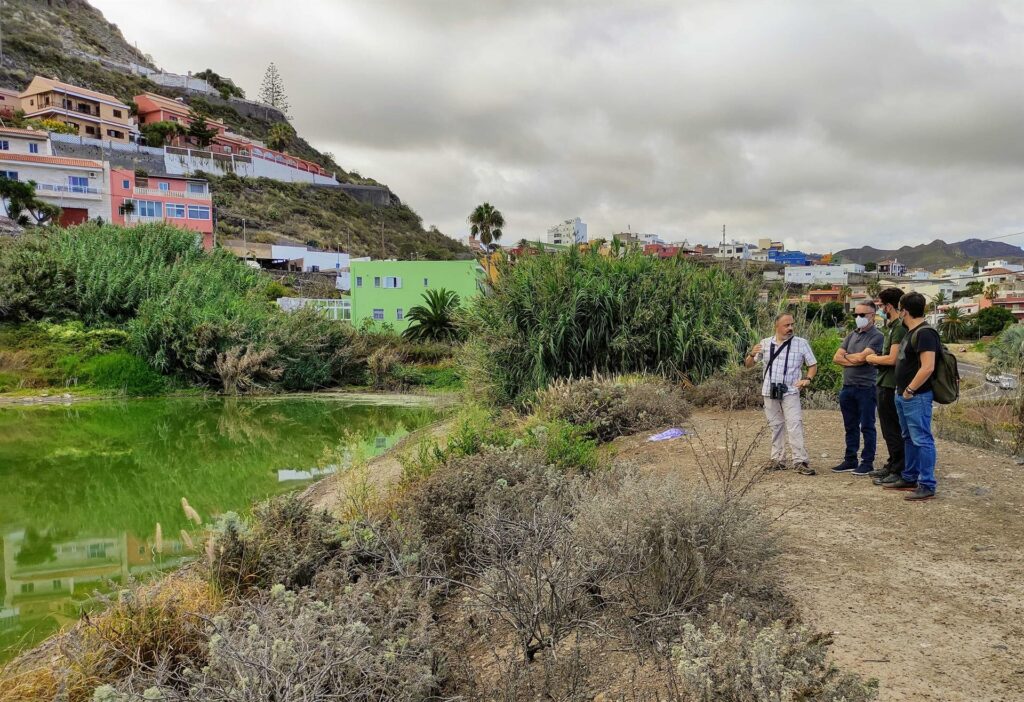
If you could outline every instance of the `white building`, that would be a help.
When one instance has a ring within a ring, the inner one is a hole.
[[[1012,264],[1005,260],[994,260],[989,262],[982,268],[982,272],[988,272],[993,269],[1004,269],[1011,272],[1018,273],[1024,271],[1024,266],[1017,264]]]
[[[750,260],[753,247],[748,244],[734,241],[733,242],[721,244],[715,254],[715,258],[733,260]]]
[[[350,273],[350,262],[355,261],[369,261],[371,257],[350,258],[349,253],[314,250],[303,246],[285,245],[271,245],[271,255],[274,260],[281,261],[301,261],[301,271],[306,272],[335,272],[337,276],[336,281],[336,288],[340,290],[351,290]]]
[[[644,245],[665,245],[667,242],[656,234],[649,233],[639,235],[643,241]]]
[[[840,265],[811,265],[807,266],[787,266],[784,270],[785,284],[798,284],[802,285],[815,284],[835,284],[846,285],[848,281],[848,274]]]
[[[63,225],[79,224],[98,217],[109,219],[111,210],[110,204],[109,167],[105,164],[94,160],[54,156],[48,133],[35,130],[0,128],[0,176],[19,181],[35,181],[36,195],[41,201],[63,208],[58,222]],[[10,213],[14,219],[20,213]]]
[[[548,229],[545,243],[557,245],[570,245],[588,242],[587,226],[579,217],[565,221]]]
[[[750,260],[758,262],[767,262],[769,259],[769,249],[762,248],[758,248],[750,252]]]
[[[905,272],[904,277],[913,280],[929,280],[935,277],[931,272],[921,269],[916,269]]]
[[[851,274],[861,274],[865,273],[865,267],[863,264],[855,263],[845,263],[840,266],[846,273]]]

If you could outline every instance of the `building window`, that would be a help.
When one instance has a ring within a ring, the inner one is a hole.
[[[423,287],[425,287],[425,288],[429,286],[429,280],[428,278],[424,278],[423,281]]]
[[[399,321],[403,321],[404,319],[404,312],[402,308],[397,308],[396,313],[396,320]]]
[[[381,278],[379,277],[374,277],[374,287],[376,288],[380,288],[381,286]]]
[[[96,131],[95,127],[87,125],[85,128],[86,133],[95,135]]]
[[[118,139],[124,139],[124,133],[113,129],[107,129],[107,136]]]
[[[104,543],[93,543],[88,545],[88,558],[106,558],[106,548]]]
[[[361,276],[357,276],[356,279],[356,287],[362,287],[363,283],[363,279]]]
[[[399,277],[384,277],[384,288],[402,288],[402,279]]]
[[[180,204],[169,203],[165,205],[165,213],[167,218],[184,219],[186,215],[185,205]]]
[[[381,308],[375,308],[373,311],[373,319],[377,321],[384,321],[384,310]]]
[[[15,171],[0,171],[0,178],[3,178],[15,181],[19,180],[19,174]]]
[[[9,141],[7,140],[0,140],[0,150],[6,151],[10,149]]]
[[[83,176],[68,176],[69,192],[77,192],[81,193],[88,192],[89,186],[88,178]]]
[[[191,193],[197,193],[202,194],[207,192],[205,183],[194,183],[190,182],[188,185],[188,191]]]
[[[375,438],[375,447],[379,449],[380,448],[386,448],[387,444],[387,437],[383,436],[379,436]]]
[[[122,188],[126,190],[130,189],[130,180],[126,179],[122,180]]]
[[[122,111],[118,109],[114,109],[113,112],[113,116],[116,118],[121,118],[124,116],[123,115]]]
[[[163,182],[159,182],[158,185],[159,190],[165,192],[169,191],[169,183]]]
[[[162,218],[163,214],[163,208],[162,203],[154,201],[137,200],[135,203],[135,214],[140,217],[149,218]]]
[[[52,590],[57,591],[61,590],[62,588],[62,581],[58,579],[54,579],[53,581],[52,579]]]
[[[205,206],[188,205],[188,219],[205,220],[210,220],[210,208]]]
[[[20,586],[20,590],[21,594],[29,594],[33,593],[34,589],[34,583],[22,583]]]
[[[38,154],[39,150],[39,145],[36,143],[30,143],[29,146],[29,153],[34,154]]]

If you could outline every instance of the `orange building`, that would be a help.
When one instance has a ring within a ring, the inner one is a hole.
[[[212,198],[208,182],[202,179],[166,175],[142,177],[127,169],[113,168],[111,172],[111,222],[122,225],[152,222],[165,222],[200,233],[204,248],[209,249],[213,248],[213,215]]]
[[[138,131],[129,107],[112,96],[54,80],[36,76],[19,96],[20,106],[28,118],[54,119],[76,128],[79,136],[121,142],[133,142],[137,140]]]

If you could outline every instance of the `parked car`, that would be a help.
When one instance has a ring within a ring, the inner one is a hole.
[[[1012,390],[1017,388],[1019,384],[1017,378],[1011,375],[1004,374],[999,376],[998,384],[1001,389]]]
[[[987,382],[994,383],[998,384],[1001,374],[992,370],[990,370],[985,372],[985,379]]]

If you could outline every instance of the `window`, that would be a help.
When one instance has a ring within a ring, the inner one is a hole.
[[[186,205],[169,203],[165,205],[165,215],[167,218],[184,219],[186,215],[185,206]]]
[[[118,139],[122,139],[125,137],[123,132],[111,129],[108,129],[106,133],[109,137]]]
[[[88,558],[102,558],[106,557],[106,548],[104,543],[93,543],[88,545]]]
[[[86,125],[85,130],[87,134],[96,134],[96,130],[95,127],[91,126],[87,126]]]
[[[384,277],[384,288],[402,288],[402,282],[400,277]]]
[[[320,272],[320,266],[318,265],[311,265],[310,268],[310,272]]]
[[[21,594],[31,594],[34,590],[34,583],[22,583],[20,586],[20,590]]]
[[[159,182],[158,185],[159,190],[165,192],[169,191],[169,183],[163,182]]]
[[[137,217],[152,218],[162,218],[163,214],[163,210],[162,203],[153,201],[137,200],[135,203],[135,213]]]
[[[399,321],[403,321],[404,319],[404,312],[402,308],[397,308],[396,313],[396,320]]]
[[[89,186],[88,178],[83,176],[68,176],[68,184],[70,192],[88,192]]]
[[[0,171],[0,178],[4,178],[15,181],[19,180],[19,175],[17,171]]]
[[[54,579],[51,584],[54,591],[58,591],[62,589],[62,581],[59,579]]]
[[[122,110],[117,109],[113,109],[113,116],[116,118],[122,118],[123,115]]]
[[[428,278],[424,278],[423,281],[423,287],[425,287],[425,288],[429,286],[429,280]]]
[[[39,145],[36,143],[30,143],[29,146],[29,153],[34,154],[38,154],[39,150]]]
[[[210,208],[205,206],[188,205],[188,219],[205,220],[210,220]]]
[[[383,436],[379,436],[375,438],[375,448],[386,448],[387,444],[387,437]]]
[[[374,287],[376,288],[380,288],[381,286],[381,278],[379,277],[374,277]]]
[[[205,183],[200,183],[190,182],[188,185],[188,191],[191,193],[197,193],[202,194],[207,192]]]
[[[380,308],[375,308],[373,311],[373,319],[379,321],[384,321],[384,310]]]
[[[122,180],[122,188],[126,190],[130,189],[131,186],[130,181],[131,180],[126,179]]]
[[[363,279],[361,276],[357,276],[356,279],[356,287],[362,287],[363,283]]]
[[[7,140],[0,140],[0,150],[6,151],[10,149],[9,141]]]

